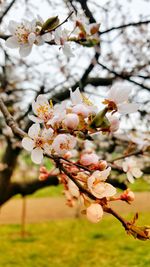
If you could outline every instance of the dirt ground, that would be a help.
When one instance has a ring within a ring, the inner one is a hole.
[[[26,216],[26,222],[29,223],[42,222],[52,220],[67,218],[74,218],[80,216],[79,206],[72,208],[66,206],[64,197],[51,197],[49,198],[25,198]],[[3,206],[0,211],[0,224],[19,223],[21,222],[22,211],[23,203],[22,199],[12,199]],[[118,211],[122,213],[135,212],[139,212],[150,211],[150,193],[145,192],[143,193],[135,193],[135,200],[131,206],[127,204],[122,202],[112,203],[112,207],[113,207]]]

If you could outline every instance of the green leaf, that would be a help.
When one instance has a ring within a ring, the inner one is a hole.
[[[95,45],[99,45],[100,41],[99,39],[87,39],[85,40],[79,40],[79,44],[86,47],[94,47]]]
[[[108,124],[108,120],[106,116],[105,115],[107,112],[107,108],[105,108],[97,114],[92,121],[90,125],[90,127],[94,129],[102,126],[103,123]]]
[[[44,24],[42,26],[42,31],[45,32],[54,30],[59,24],[59,20],[58,16],[54,16],[56,17],[52,17],[46,20]]]

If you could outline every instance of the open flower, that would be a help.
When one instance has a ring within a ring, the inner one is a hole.
[[[127,173],[127,178],[130,183],[134,183],[134,178],[140,178],[142,175],[143,174],[141,170],[137,167],[137,163],[134,159],[130,157],[131,158],[126,158],[122,165],[123,169],[123,171]]]
[[[52,144],[52,148],[54,151],[55,152],[59,155],[63,155],[69,151],[67,150],[71,150],[75,147],[76,143],[76,139],[75,137],[68,134],[60,134],[56,136]]]
[[[116,188],[111,185],[111,184],[103,182],[106,180],[110,173],[111,169],[109,166],[108,168],[103,171],[96,171],[89,177],[87,181],[88,187],[92,194],[96,197],[101,199],[102,198],[106,197],[110,197],[116,194]]]
[[[116,111],[117,111],[122,114],[127,114],[136,112],[138,109],[138,104],[134,103],[129,103],[128,100],[129,96],[131,92],[131,88],[129,87],[122,86],[121,84],[119,84],[112,86],[112,87],[108,93],[108,95],[105,101],[104,100],[104,104],[107,104],[109,109],[109,110]]]
[[[22,57],[25,57],[29,55],[32,49],[33,44],[40,45],[42,45],[44,42],[43,37],[39,35],[40,31],[39,23],[37,24],[38,21],[34,20],[30,22],[25,20],[23,22],[19,23],[16,22],[12,20],[12,21],[9,22],[9,24],[8,28],[12,36],[7,39],[6,41],[6,45],[10,48],[19,48],[19,52]]]
[[[57,45],[61,45],[63,52],[67,57],[72,57],[75,55],[72,52],[71,48],[68,42],[68,36],[69,32],[65,29],[62,30],[60,26],[59,28],[56,29],[54,33],[54,38],[55,42]]]
[[[101,205],[96,203],[93,203],[87,208],[86,213],[88,220],[94,223],[98,223],[102,218],[103,214],[103,210]]]
[[[73,92],[70,88],[70,96],[73,107],[72,108],[72,112],[78,115],[80,115],[84,117],[85,118],[86,118],[91,114],[95,114],[96,112],[96,108],[91,102],[91,101],[80,93],[79,88],[78,88]]]
[[[53,134],[53,130],[51,128],[49,129],[44,129],[42,132],[39,124],[33,124],[29,129],[28,133],[28,137],[24,137],[22,141],[22,145],[27,151],[31,152],[31,158],[34,163],[39,164],[42,162],[44,149],[46,148],[47,151],[47,146],[49,142],[52,138]]]
[[[68,189],[70,193],[73,197],[77,198],[81,195],[80,194],[79,190],[77,186],[73,181],[69,179],[68,182],[67,186],[68,184]]]
[[[47,99],[44,94],[43,96],[42,94],[38,96],[36,100],[32,102],[32,107],[33,111],[37,117],[33,115],[29,115],[29,119],[36,123],[40,123],[49,121],[53,116],[54,111],[53,110],[50,105]]]

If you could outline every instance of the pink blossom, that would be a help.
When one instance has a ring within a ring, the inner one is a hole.
[[[52,144],[52,148],[54,151],[55,152],[59,155],[63,155],[67,152],[69,151],[67,150],[71,150],[75,147],[76,143],[76,139],[75,137],[68,134],[69,135],[65,134],[60,134],[56,136]]]
[[[99,160],[99,157],[94,153],[87,154],[86,152],[86,154],[82,154],[80,161],[80,163],[86,166],[93,164],[97,164]]]
[[[86,213],[88,220],[94,223],[98,223],[102,218],[103,214],[103,210],[101,205],[96,203],[91,204],[88,208],[87,207]]]
[[[72,113],[68,114],[65,116],[65,117],[64,121],[63,121],[65,125],[68,129],[72,129],[72,130],[76,129],[79,123],[79,119],[78,115],[74,114],[70,114]]]

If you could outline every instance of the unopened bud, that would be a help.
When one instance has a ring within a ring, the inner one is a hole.
[[[102,171],[106,169],[107,167],[107,162],[104,160],[100,160],[99,163],[99,170]]]

